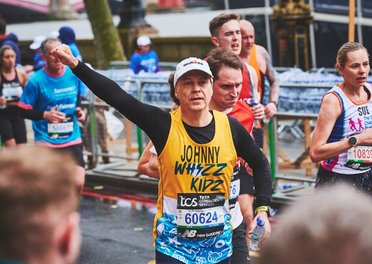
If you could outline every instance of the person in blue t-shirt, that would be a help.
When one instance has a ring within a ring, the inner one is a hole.
[[[142,71],[151,73],[155,73],[159,71],[159,59],[157,53],[153,50],[151,48],[151,41],[149,37],[147,36],[142,36],[137,39],[137,42],[138,50],[135,50],[130,59],[130,70],[131,68],[136,75]]]
[[[54,48],[61,44],[59,40],[55,38],[47,38],[41,45],[42,54],[46,61],[45,67],[36,72],[26,85],[20,99],[19,106],[23,111],[23,116],[33,120],[32,124],[34,132],[35,142],[41,143],[48,147],[72,154],[76,161],[78,166],[77,171],[77,183],[80,188],[84,185],[84,168],[85,164],[82,149],[82,140],[80,131],[78,121],[84,121],[85,117],[85,113],[79,106],[80,100],[84,92],[85,86],[72,72],[69,68],[62,64],[51,52]]]

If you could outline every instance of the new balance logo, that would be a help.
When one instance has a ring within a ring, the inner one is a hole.
[[[187,237],[191,238],[196,236],[196,232],[198,231],[194,230],[185,230],[185,231],[182,235],[182,237]]]

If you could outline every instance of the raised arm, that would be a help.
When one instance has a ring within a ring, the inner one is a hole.
[[[112,106],[116,109],[132,122],[145,131],[148,136],[155,142],[157,150],[162,149],[165,143],[168,132],[170,128],[170,114],[163,110],[153,106],[145,104],[136,99],[127,93],[115,82],[91,69],[83,63],[73,56],[68,46],[63,44],[53,49],[53,55],[57,57],[63,63],[71,68],[76,76],[96,95],[108,104]]]

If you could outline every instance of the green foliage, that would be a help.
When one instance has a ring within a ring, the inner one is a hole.
[[[97,59],[98,68],[103,69],[107,69],[109,65],[110,61],[125,60],[125,58],[118,34],[112,20],[112,15],[106,0],[84,0],[85,5],[87,14],[90,21],[92,30],[94,35],[94,41]]]

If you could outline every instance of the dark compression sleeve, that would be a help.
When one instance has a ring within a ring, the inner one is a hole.
[[[161,153],[169,133],[171,118],[168,112],[159,108],[143,103],[138,100],[124,91],[117,83],[87,67],[84,63],[79,62],[78,66],[73,71],[76,76],[97,96],[116,109],[127,118],[143,130],[150,138],[154,144],[158,153]]]
[[[248,163],[251,168],[253,173],[255,190],[256,202],[256,206],[268,206],[270,205],[272,186],[271,174],[269,165],[268,161],[266,157],[261,150],[255,143],[253,139],[242,125],[234,118],[229,117],[230,124],[232,132],[235,148],[237,152],[238,157],[242,158]]]
[[[39,111],[31,109],[26,109],[19,107],[19,112],[22,117],[27,119],[34,120],[43,120],[43,111]]]

